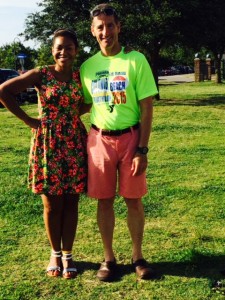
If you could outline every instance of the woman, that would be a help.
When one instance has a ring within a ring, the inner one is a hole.
[[[72,249],[77,226],[79,193],[86,192],[86,130],[79,117],[79,109],[83,100],[78,72],[73,71],[73,63],[78,50],[78,44],[76,35],[72,30],[60,29],[55,32],[53,37],[52,52],[55,64],[43,67],[39,67],[29,71],[22,75],[6,82],[0,86],[0,100],[5,107],[32,129],[33,133],[29,162],[29,186],[35,194],[40,194],[43,202],[45,227],[52,250],[49,264],[47,268],[47,275],[54,277],[62,276],[68,279],[76,277],[77,271],[72,256]],[[35,86],[38,96],[39,118],[33,118],[27,115],[16,102],[16,94],[26,89],[29,86]]]

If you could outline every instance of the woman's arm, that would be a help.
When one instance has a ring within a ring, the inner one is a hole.
[[[92,106],[92,104],[88,104],[82,103],[79,110],[79,115],[83,115],[84,114],[90,112],[90,110]]]

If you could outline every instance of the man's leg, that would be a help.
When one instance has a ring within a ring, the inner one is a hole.
[[[114,198],[109,198],[111,199],[100,199],[98,200],[97,219],[98,225],[100,232],[103,244],[104,250],[104,255],[105,261],[114,261],[114,255],[112,246],[113,240],[113,235],[115,223],[115,218],[113,205],[114,203]]]
[[[98,202],[97,219],[100,232],[103,244],[104,252],[104,260],[101,264],[99,269],[97,273],[97,278],[102,281],[111,281],[115,279],[116,273],[116,262],[112,246],[113,242],[113,235],[115,223],[115,219],[113,206],[114,202],[114,198],[110,198],[108,199],[99,199]]]
[[[143,257],[142,250],[142,245],[144,229],[145,218],[144,215],[144,210],[142,202],[140,198],[138,199],[133,199],[125,198],[126,204],[127,204],[128,212],[127,222],[131,237],[133,246],[132,255],[132,264],[135,271],[138,277],[142,279],[147,279],[154,278],[155,276],[155,271],[151,268],[149,266],[147,262]]]
[[[144,210],[143,205],[141,199],[129,199],[125,198],[125,200],[128,210],[127,222],[131,237],[132,241],[133,248],[132,251],[132,257],[133,261],[135,261],[143,258],[142,251],[142,245],[144,229],[145,218],[144,217]]]
[[[97,273],[97,278],[102,281],[111,281],[115,278],[116,272],[116,263],[113,250],[113,235],[115,223],[114,209],[113,207],[116,190],[117,180],[117,167],[118,163],[117,142],[117,137],[103,136],[101,130],[97,131],[92,128],[89,133],[87,148],[88,152],[88,195],[92,198],[98,199],[97,216],[97,221],[102,240],[104,252],[104,262],[102,262]]]

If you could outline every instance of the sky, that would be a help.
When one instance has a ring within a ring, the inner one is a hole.
[[[10,44],[14,42],[20,42],[26,47],[37,48],[38,46],[35,41],[31,41],[25,42],[23,38],[17,35],[24,31],[25,27],[25,20],[29,13],[33,13],[41,9],[36,5],[42,1],[40,0],[0,0],[0,47],[6,44]]]

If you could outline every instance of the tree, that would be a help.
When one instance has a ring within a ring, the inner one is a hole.
[[[124,45],[128,44],[135,49],[142,51],[146,56],[151,64],[156,82],[158,85],[158,69],[160,52],[170,46],[179,45],[183,45],[198,50],[203,47],[210,49],[214,53],[215,59],[219,59],[220,55],[224,50],[224,37],[225,33],[224,28],[225,19],[223,15],[225,7],[224,0],[188,0],[188,6],[186,1],[172,0],[149,0],[143,1],[125,0],[123,1],[113,1],[113,4],[117,9],[122,21],[122,25],[121,40]],[[35,39],[46,45],[49,41],[53,32],[57,29],[68,27],[74,29],[77,33],[80,44],[81,51],[80,62],[88,55],[83,50],[86,45],[91,48],[90,55],[97,51],[98,47],[95,40],[91,35],[90,30],[90,24],[89,11],[96,5],[96,1],[88,0],[43,0],[38,4],[43,10],[30,14],[26,20],[26,28],[24,32],[25,39]],[[105,2],[111,3],[110,0]]]
[[[175,43],[174,45],[163,47],[160,52],[160,68],[167,67],[169,67],[173,65],[176,66],[180,65],[193,66],[193,59],[195,55],[195,51],[191,48],[181,43]]]
[[[34,65],[39,66],[53,64],[54,62],[53,58],[51,54],[51,47],[49,43],[45,44],[42,44],[40,48],[38,50],[38,54],[36,62],[36,64]]]
[[[25,47],[22,43],[18,42],[15,42],[11,44],[7,44],[1,47],[0,48],[0,64],[2,68],[9,68],[17,70],[22,68],[18,57],[17,56],[22,53],[26,55],[24,66],[25,69],[30,69],[34,67],[34,63],[35,59],[37,56],[37,51],[29,47]]]
[[[60,28],[69,28],[75,30],[78,36],[81,46],[84,47],[87,43],[84,41],[89,41],[91,36],[89,31],[90,27],[89,20],[89,10],[91,6],[94,1],[76,0],[43,0],[37,5],[43,9],[38,12],[29,14],[25,22],[25,30],[23,34],[26,40],[33,39],[38,41],[43,44],[45,44],[52,40],[51,38],[54,31]]]
[[[182,27],[182,32],[184,38],[186,39],[182,41],[194,49],[198,52],[204,47],[208,52],[213,54],[213,57],[216,63],[216,82],[221,84],[221,69],[220,71],[221,61],[222,57],[225,51],[225,30],[224,32],[225,22],[224,14],[225,8],[225,4],[224,0],[207,0],[209,1],[201,0],[196,1],[194,9],[191,11],[184,21],[189,21],[189,27]]]
[[[156,82],[158,82],[158,65],[160,49],[165,45],[173,43],[179,38],[179,30],[177,23],[181,17],[181,9],[186,5],[181,6],[178,0],[167,0],[129,1],[114,1],[113,4],[117,9],[122,21],[122,26],[121,39],[124,44],[128,44],[134,48],[144,52],[148,58],[152,67]],[[45,0],[38,5],[43,8],[40,12],[34,13],[29,15],[26,21],[26,28],[24,33],[26,39],[36,39],[43,43],[48,41],[55,29],[62,27],[72,27],[77,33],[81,47],[90,46],[91,50],[90,55],[97,50],[97,45],[90,33],[90,26],[89,11],[96,5],[96,1],[91,1],[85,0],[81,1],[77,0]]]
[[[11,45],[7,44],[1,47],[0,48],[0,64],[1,68],[6,68],[15,69],[15,56],[14,49]]]
[[[202,0],[203,10],[204,15],[202,18],[202,26],[201,28],[203,33],[205,34],[200,36],[202,44],[206,47],[213,53],[216,64],[216,82],[221,84],[221,63],[222,57],[225,52],[225,30],[224,32],[225,24],[225,19],[224,15],[225,7],[225,2],[222,0],[207,1],[203,2]]]

